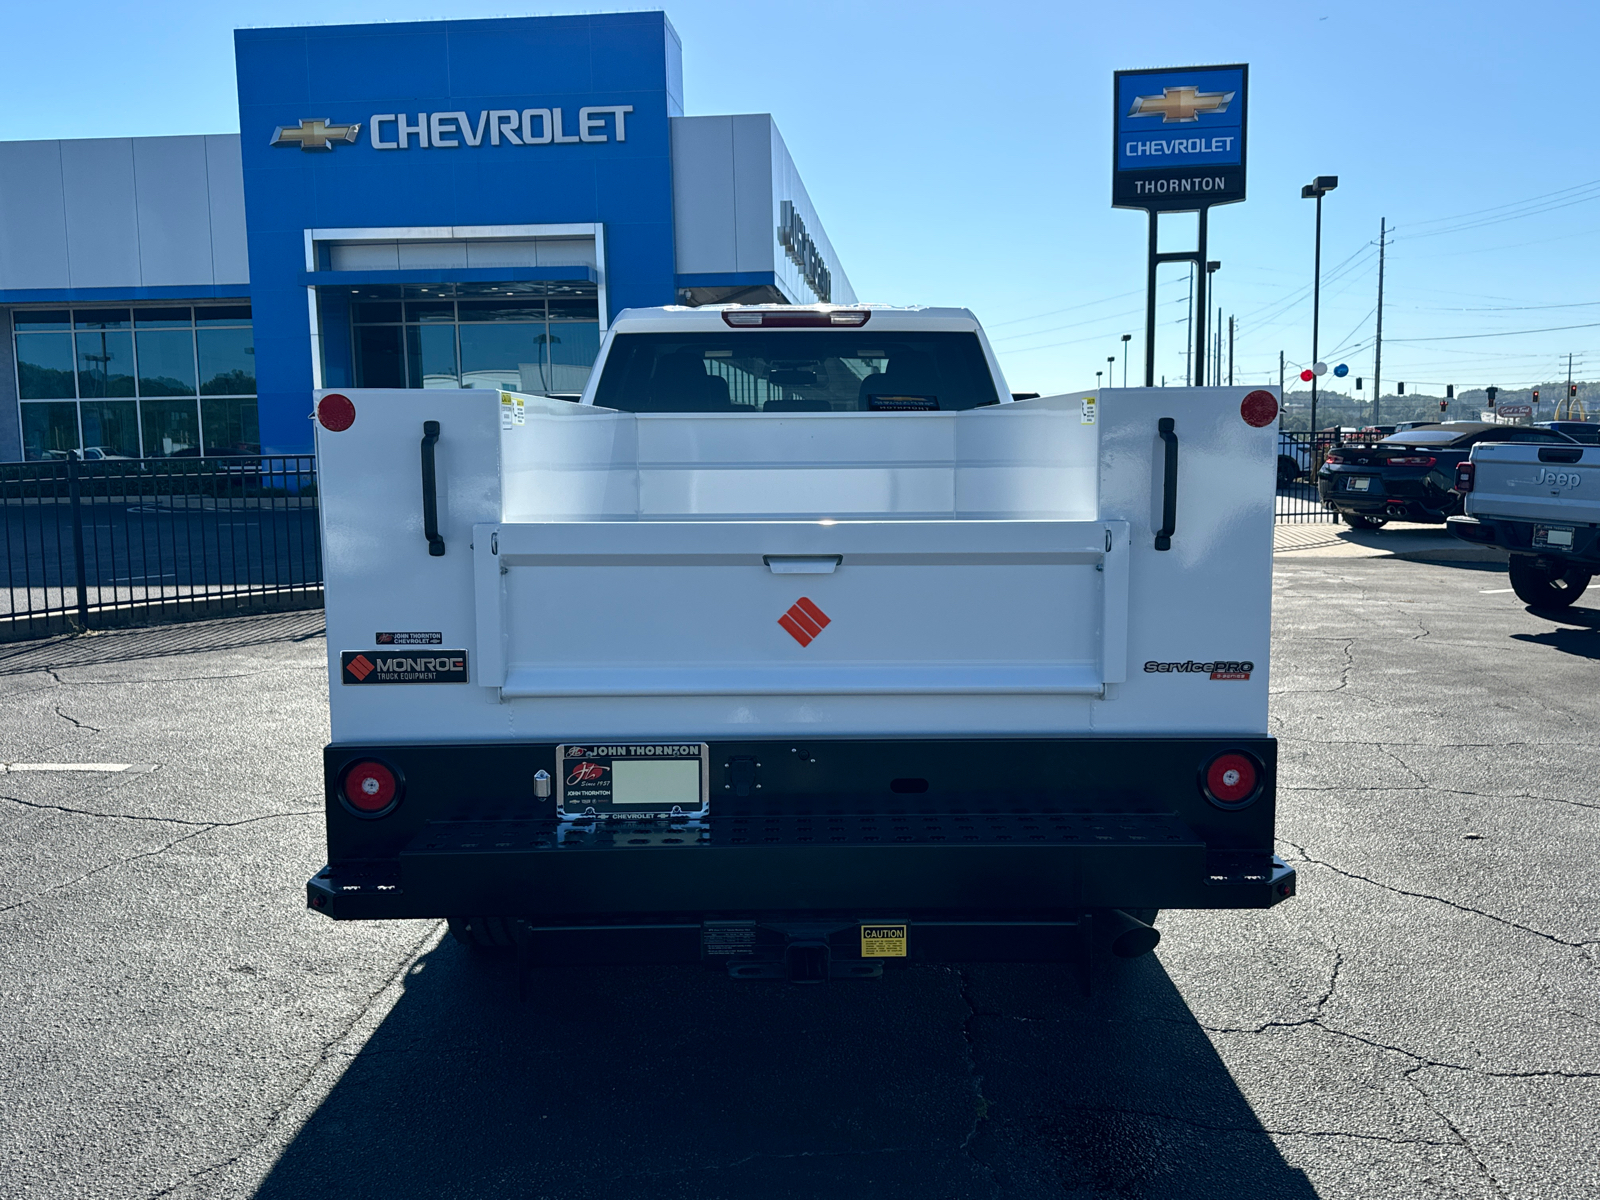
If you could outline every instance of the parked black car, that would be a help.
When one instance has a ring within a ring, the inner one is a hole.
[[[1482,442],[1533,442],[1570,444],[1573,439],[1549,429],[1470,422],[1449,422],[1403,430],[1369,445],[1344,445],[1329,452],[1317,477],[1319,495],[1324,505],[1337,511],[1346,524],[1359,529],[1378,529],[1392,519],[1423,523],[1440,523],[1462,511],[1462,496],[1453,489],[1456,466],[1468,458],[1473,445]]]
[[[1536,423],[1535,428],[1549,429],[1563,434],[1578,442],[1592,445],[1600,443],[1600,423],[1584,421],[1549,421]]]

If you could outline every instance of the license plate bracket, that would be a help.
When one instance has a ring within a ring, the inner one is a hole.
[[[1565,526],[1536,524],[1533,531],[1532,544],[1537,547],[1570,551],[1574,548],[1575,527]]]
[[[588,742],[557,746],[557,818],[563,820],[697,818],[709,815],[709,749],[707,743],[614,743]]]
[[[1365,492],[1371,490],[1371,484],[1372,480],[1370,476],[1353,476],[1347,478],[1346,485],[1346,490]]]

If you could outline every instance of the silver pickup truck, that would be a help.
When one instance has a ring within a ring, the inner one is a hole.
[[[1458,467],[1454,489],[1465,496],[1465,515],[1450,517],[1446,525],[1455,536],[1474,543],[1498,545],[1510,552],[1509,579],[1517,596],[1533,607],[1564,608],[1577,601],[1600,566],[1600,446],[1487,443],[1474,446],[1469,460]]]

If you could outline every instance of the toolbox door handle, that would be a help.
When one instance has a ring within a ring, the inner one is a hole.
[[[1177,499],[1178,465],[1178,440],[1175,431],[1175,421],[1171,418],[1161,418],[1158,422],[1158,434],[1164,444],[1164,457],[1162,503],[1162,526],[1155,534],[1154,547],[1156,551],[1168,551],[1171,547],[1171,537],[1175,530]]]
[[[831,574],[842,564],[842,555],[764,555],[763,560],[773,574]]]
[[[438,529],[436,469],[435,449],[440,435],[440,423],[436,421],[425,421],[423,427],[424,435],[421,441],[421,463],[424,534],[429,544],[429,554],[436,557],[446,555],[446,545]]]

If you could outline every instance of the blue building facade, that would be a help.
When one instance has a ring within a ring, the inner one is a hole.
[[[726,301],[853,302],[854,296],[770,116],[685,117],[679,38],[662,13],[242,30],[236,34],[239,136],[0,143],[0,314],[9,335],[0,349],[0,459],[59,457],[71,448],[111,457],[309,451],[309,394],[315,386],[498,387],[560,395],[581,391],[606,326],[628,306]],[[126,182],[108,187],[104,164],[127,162]],[[104,160],[77,185],[71,163]]]

